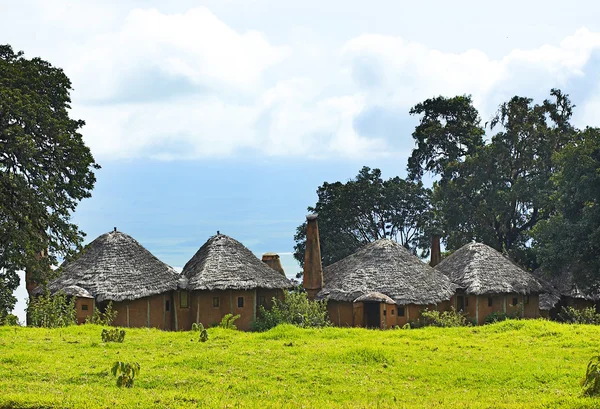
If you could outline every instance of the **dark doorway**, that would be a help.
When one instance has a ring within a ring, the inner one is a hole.
[[[380,328],[380,322],[381,324],[380,315],[380,303],[369,303],[365,302],[364,304],[365,326],[368,328]]]
[[[457,311],[464,311],[465,307],[465,303],[464,296],[457,296]]]

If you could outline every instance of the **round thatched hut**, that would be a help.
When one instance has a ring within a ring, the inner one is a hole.
[[[540,268],[533,273],[538,277],[549,282],[552,287],[550,291],[539,295],[539,306],[541,315],[550,318],[556,318],[557,314],[561,311],[562,307],[572,307],[576,309],[580,309],[593,307],[597,308],[598,303],[600,300],[599,284],[593,279],[584,280],[589,284],[578,283],[570,269],[565,269],[561,274],[554,276],[544,273]]]
[[[209,239],[184,266],[182,273],[187,280],[186,286],[178,292],[179,302],[176,301],[178,328],[187,329],[195,322],[202,322],[205,326],[218,323],[228,313],[241,315],[236,324],[239,329],[249,329],[251,323],[256,317],[258,305],[270,306],[273,297],[282,297],[284,289],[291,288],[292,284],[287,278],[261,261],[245,245],[230,237],[219,233]]]
[[[95,307],[104,308],[109,301],[113,301],[113,307],[118,313],[114,324],[119,326],[138,327],[153,327],[171,330],[173,314],[171,306],[173,294],[177,287],[178,273],[172,268],[158,259],[132,237],[116,230],[100,236],[85,247],[75,260],[63,264],[59,270],[60,276],[49,283],[50,292],[64,291],[68,295],[76,297],[77,315],[79,322],[83,322],[87,316],[91,316]]]
[[[418,319],[421,310],[427,307],[431,309],[448,307],[455,290],[448,278],[420,260],[400,244],[390,239],[381,239],[364,246],[353,254],[323,269],[323,288],[317,295],[316,299],[327,299],[330,319],[337,325],[384,328],[407,323]]]
[[[511,260],[496,250],[484,244],[472,242],[462,247],[440,262],[435,268],[446,275],[457,287],[457,293],[455,299],[455,309],[465,311],[480,324],[484,323],[487,316],[495,312],[532,318],[539,317],[539,294],[547,290],[547,285],[541,280],[518,266]]]

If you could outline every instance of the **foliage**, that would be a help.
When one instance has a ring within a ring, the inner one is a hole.
[[[484,132],[478,115],[469,97],[434,98],[417,105],[410,112],[422,117],[413,135],[417,145],[409,160],[408,171],[415,180],[420,180],[424,172],[431,172],[440,179],[435,183],[432,197],[436,220],[444,232],[446,248],[454,250],[471,241],[482,242],[500,251],[505,251],[522,264],[532,269],[536,267],[535,257],[530,247],[531,231],[539,221],[548,218],[553,205],[550,196],[552,189],[551,177],[553,169],[552,156],[577,137],[577,131],[571,126],[572,106],[568,96],[553,88],[551,99],[535,105],[531,99],[516,96],[501,105],[489,124],[489,143],[483,143]]]
[[[471,326],[471,323],[465,315],[452,308],[451,310],[442,312],[435,310],[430,310],[426,309],[421,312],[421,322],[422,326],[449,327]]]
[[[111,326],[118,314],[118,311],[114,310],[112,304],[110,300],[102,312],[97,304],[91,317],[86,317],[86,323],[99,325],[104,326]]]
[[[134,385],[134,380],[135,376],[139,374],[140,368],[140,364],[136,362],[132,363],[127,363],[118,361],[113,364],[111,371],[112,375],[117,377],[116,384],[119,387],[123,387],[132,388]]]
[[[237,328],[234,324],[236,320],[240,318],[240,314],[234,315],[230,313],[229,313],[224,316],[219,324],[219,327],[225,329],[229,329],[236,330]]]
[[[534,230],[534,246],[538,258],[547,272],[557,275],[566,270],[572,273],[576,281],[585,286],[594,286],[600,276],[600,229],[600,128],[588,128],[581,132],[578,139],[570,143],[553,157],[556,170],[552,178],[553,186],[555,190],[551,198],[555,206],[549,219],[540,223]]]
[[[423,256],[427,256],[430,243],[429,235],[426,231],[430,216],[430,191],[420,182],[413,182],[396,177],[386,180],[382,179],[380,170],[363,167],[355,178],[345,183],[338,182],[332,183],[325,182],[317,189],[318,200],[315,206],[307,208],[309,212],[319,213],[319,231],[323,263],[327,266],[351,254],[365,244],[383,238],[393,239],[415,253],[420,249]],[[295,236],[294,256],[301,266],[304,262],[306,222],[298,227]]]
[[[556,320],[560,322],[570,323],[575,324],[591,324],[600,325],[600,314],[596,313],[595,308],[591,307],[579,309],[569,306],[567,307],[562,307],[560,312],[557,315]]]
[[[5,316],[3,320],[0,320],[0,325],[12,326],[16,326],[20,325],[19,322],[18,317],[15,315],[13,314],[9,314]]]
[[[587,367],[585,376],[582,382],[583,396],[596,396],[600,394],[600,356],[593,356],[589,361]]]
[[[124,339],[126,334],[125,330],[116,328],[108,330],[106,329],[102,329],[101,337],[103,342],[116,342],[120,343],[124,342]]]
[[[304,329],[289,325],[281,325],[269,331],[252,333],[215,328],[210,330],[210,341],[201,349],[196,342],[189,342],[189,333],[142,328],[127,328],[127,342],[122,344],[102,344],[97,338],[101,327],[86,325],[55,329],[15,327],[0,327],[0,408],[59,408],[63,409],[140,408],[288,408],[301,406],[317,408],[385,408],[408,407],[417,409],[436,408],[524,408],[592,408],[598,406],[595,398],[582,397],[580,383],[590,356],[597,355],[600,326],[585,325],[577,327],[545,320],[519,320],[478,327],[438,328],[430,327],[405,331],[399,330],[371,331],[359,328],[340,328]],[[134,389],[117,390],[110,369],[116,360],[139,363],[145,371],[136,377]],[[228,390],[222,380],[236,380]]]
[[[506,320],[512,318],[510,315],[502,311],[495,311],[485,317],[484,322],[486,324],[490,324],[498,322],[501,322]]]
[[[49,328],[60,327],[64,327],[76,324],[76,314],[75,299],[72,297],[68,297],[62,292],[58,292],[52,295],[46,291],[43,295],[37,296],[32,299],[28,302],[27,313],[30,319],[28,326]]]
[[[9,269],[0,268],[0,322],[2,322],[9,314],[12,311],[17,300],[13,293],[19,285],[20,280],[16,272]],[[0,252],[2,251],[0,246]]]
[[[208,341],[209,336],[207,330],[203,325],[202,323],[193,323],[192,326],[192,331],[197,332],[199,332],[199,340],[200,342],[204,342]],[[235,328],[236,327],[232,328],[235,329]]]
[[[314,328],[327,327],[331,324],[328,318],[326,301],[313,301],[309,300],[305,292],[292,291],[284,293],[284,299],[280,300],[274,297],[272,307],[269,311],[262,306],[259,307],[259,313],[256,320],[252,324],[252,328],[257,331],[265,331],[275,327],[281,324],[289,324],[305,328]]]
[[[69,256],[75,254],[83,239],[83,233],[70,219],[79,201],[90,196],[95,182],[93,170],[98,168],[89,149],[84,143],[79,131],[85,121],[69,118],[71,82],[62,70],[39,58],[26,59],[21,52],[15,53],[9,45],[0,45],[0,157],[0,270],[4,270],[0,282],[0,308],[4,310],[0,315],[4,315],[11,310],[15,301],[5,294],[13,292],[18,284],[16,270],[25,270],[27,279],[41,283],[52,274],[50,266],[57,263],[57,256]]]

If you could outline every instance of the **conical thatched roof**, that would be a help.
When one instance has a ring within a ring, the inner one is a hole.
[[[324,269],[324,286],[317,298],[327,298],[338,301],[352,302],[358,298],[375,292],[383,294],[389,297],[398,304],[415,304],[422,305],[433,304],[450,299],[454,292],[454,287],[448,278],[420,260],[401,245],[394,241],[387,239],[382,239],[366,245],[353,254],[329,266]]]
[[[49,283],[49,288],[52,293],[62,290],[74,293],[91,294],[99,302],[111,300],[117,302],[127,300],[132,300],[173,290],[177,288],[178,274],[174,269],[159,260],[139,243],[129,235],[115,230],[100,236],[86,246],[77,259],[61,266],[61,275]]]
[[[572,273],[569,269],[565,269],[560,275],[556,276],[546,275],[540,268],[533,272],[536,276],[548,281],[553,288],[546,293],[540,295],[540,309],[545,310],[551,310],[560,300],[561,296],[577,299],[582,299],[596,302],[600,300],[600,293],[598,288],[594,285],[584,286],[577,284]]]
[[[217,234],[209,239],[184,266],[182,273],[188,278],[187,290],[245,290],[257,288],[276,289],[291,288],[292,284],[288,279],[258,259],[251,251],[238,241],[228,236],[221,234]]]
[[[516,293],[525,294],[542,292],[548,289],[542,281],[518,266],[508,258],[489,246],[479,243],[471,243],[462,247],[443,260],[435,268],[449,277],[451,281],[468,294],[478,295],[483,294]]]

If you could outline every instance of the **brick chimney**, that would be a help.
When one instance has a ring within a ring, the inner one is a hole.
[[[438,235],[433,235],[431,239],[431,250],[430,263],[429,263],[431,267],[434,267],[441,262],[440,236]]]
[[[283,268],[281,264],[279,255],[275,253],[265,253],[262,257],[262,261],[274,270],[285,276],[285,273]]]
[[[307,221],[306,234],[306,243],[304,263],[303,282],[303,286],[308,295],[309,299],[313,300],[317,294],[323,287],[323,274],[321,261],[320,244],[317,220],[318,214],[311,214],[306,217]]]

